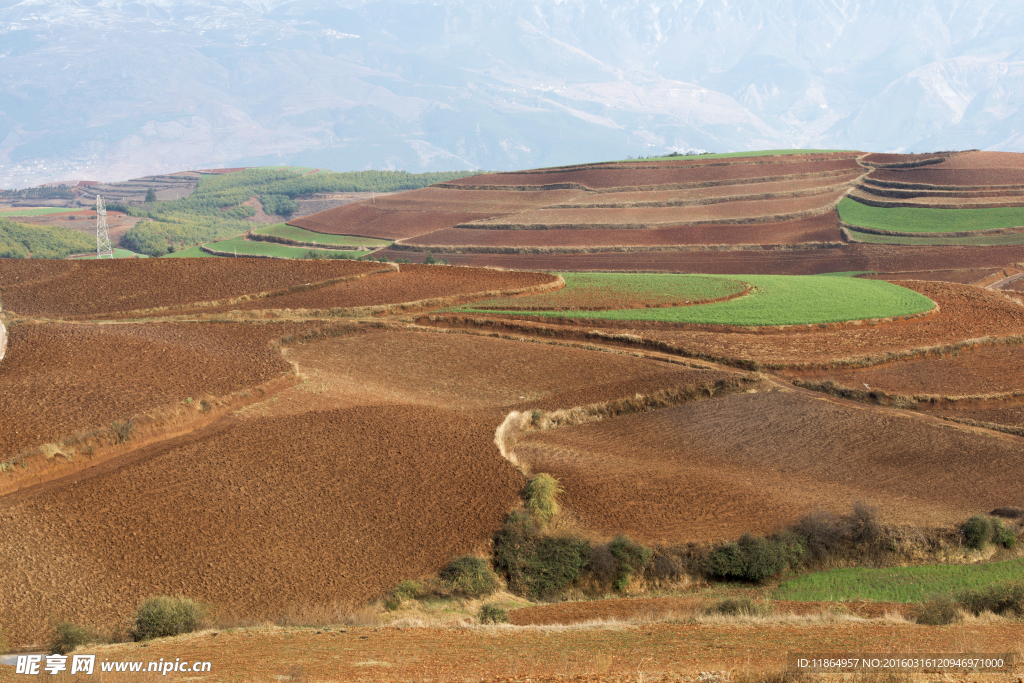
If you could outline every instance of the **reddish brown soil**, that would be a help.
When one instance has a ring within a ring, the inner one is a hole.
[[[86,325],[22,323],[11,327],[9,350],[0,367],[0,445],[0,461],[29,448],[70,436],[78,431],[108,427],[109,423],[192,397],[197,401],[206,394],[222,395],[268,381],[291,368],[277,353],[266,349],[267,342],[294,331],[295,325]]]
[[[742,224],[709,224],[692,226],[657,228],[642,230],[598,229],[566,230],[474,230],[461,228],[442,230],[405,241],[409,245],[454,247],[465,246],[498,247],[568,247],[585,248],[627,246],[657,246],[737,244],[796,244],[808,242],[840,242],[841,238],[837,212],[831,211],[824,214],[790,221]]]
[[[949,153],[941,153],[909,154],[872,153],[862,157],[861,162],[882,165],[893,164],[900,164],[917,162],[930,159],[946,157],[950,156]]]
[[[742,296],[749,290],[749,286],[737,280],[718,280],[725,285],[715,293],[708,292],[703,298],[692,298],[672,292],[632,291],[626,288],[609,286],[595,286],[572,288],[567,287],[553,292],[534,295],[506,297],[477,302],[475,308],[493,310],[573,311],[675,307],[723,301]]]
[[[697,369],[627,356],[546,344],[528,343],[472,335],[429,332],[369,331],[292,347],[287,352],[314,389],[340,393],[343,401],[440,405],[453,410],[489,410],[495,430],[509,411],[537,408],[551,410],[598,403],[692,385],[701,385],[734,376],[728,372]]]
[[[403,264],[398,272],[392,271],[361,279],[344,282],[337,285],[207,309],[202,309],[202,313],[217,313],[231,310],[348,308],[394,304],[447,297],[465,298],[477,294],[512,290],[555,282],[555,276],[542,273]]]
[[[644,168],[642,164],[631,167],[624,165],[543,172],[521,173],[505,173],[475,176],[458,179],[447,184],[470,186],[537,186],[564,183],[574,183],[590,189],[604,189],[618,187],[640,187],[740,180],[758,177],[773,177],[803,174],[826,173],[860,168],[854,159],[822,159],[809,162],[804,158],[798,161],[763,164],[738,163],[734,164],[673,166],[668,164],[655,168]]]
[[[709,205],[643,208],[606,208],[540,209],[473,223],[483,228],[490,226],[508,226],[511,230],[519,226],[562,228],[611,227],[620,225],[624,227],[650,227],[664,225],[719,221],[756,219],[767,216],[797,214],[833,205],[841,198],[843,192],[831,192],[825,194],[802,197],[766,200],[729,202]]]
[[[864,169],[859,169],[846,176],[784,181],[720,186],[685,190],[652,190],[636,192],[579,193],[569,204],[580,205],[612,204],[617,205],[633,202],[658,202],[695,201],[712,198],[727,198],[737,196],[776,194],[785,195],[793,192],[811,190],[831,187],[857,178]]]
[[[621,620],[668,619],[674,616],[686,617],[702,611],[714,605],[716,601],[710,597],[693,596],[676,598],[638,598],[610,599],[541,605],[517,609],[509,613],[510,623],[523,626],[538,625],[576,624],[594,620]],[[867,618],[881,618],[889,614],[899,614],[905,617],[910,615],[914,606],[906,603],[884,603],[864,602],[842,603],[816,602],[770,601],[774,614],[812,615],[830,610],[839,610],[852,615]]]
[[[1016,653],[1020,645],[1020,624],[1003,622],[932,627],[905,623],[847,623],[831,624],[657,624],[603,628],[405,628],[365,627],[303,628],[221,632],[86,650],[99,653],[101,661],[172,661],[176,658],[212,662],[211,673],[176,675],[198,681],[248,681],[262,683],[304,679],[327,683],[365,681],[460,683],[630,683],[641,680],[652,683],[705,683],[724,671],[738,677],[763,671],[777,676],[785,669],[787,653],[849,653],[905,655],[944,653]],[[905,679],[921,683],[1016,683],[1021,674],[1019,667],[1014,673],[972,674],[927,674]],[[21,679],[0,669],[0,679]],[[104,681],[129,681],[105,675]]]
[[[484,266],[547,271],[637,271],[733,274],[737,273],[792,274],[812,274],[832,272],[861,271],[891,272],[969,268],[1003,268],[1011,264],[1024,261],[1024,246],[988,247],[894,247],[887,245],[864,245],[858,244],[826,249],[703,251],[673,251],[626,253],[548,254],[455,254],[443,256],[454,265]],[[390,258],[422,259],[425,255],[389,250],[382,252]]]
[[[1024,291],[1024,278],[1022,278],[1009,282],[1000,289],[1015,291],[1019,292]]]
[[[945,270],[919,271],[908,271],[896,273],[871,273],[859,276],[865,279],[888,280],[915,280],[938,281],[968,284],[972,284],[1001,271],[994,269],[949,269]]]
[[[938,168],[961,169],[1024,169],[1024,154],[1004,152],[965,152],[954,156],[941,164]]]
[[[946,410],[936,410],[933,414],[952,418],[973,420],[982,423],[988,423],[1018,428],[1024,428],[1024,405],[1016,404],[1005,405],[1000,402],[992,402],[986,407],[978,407],[978,404],[971,404],[974,408]]]
[[[529,192],[518,192],[483,190],[472,191],[434,187],[427,187],[422,189],[398,193],[377,200],[376,207],[382,210],[409,210],[500,214],[516,212],[569,201],[584,193],[579,190],[556,190]]]
[[[1024,185],[1024,168],[1017,167],[1001,168],[975,168],[949,167],[944,163],[917,168],[903,169],[881,169],[872,171],[869,178],[881,181],[946,186],[961,186],[970,187],[987,186]]]
[[[0,289],[6,309],[22,315],[61,318],[110,315],[133,310],[173,306],[180,307],[206,301],[222,300],[247,294],[286,290],[292,287],[375,272],[386,268],[382,264],[337,260],[185,259],[127,259],[80,261],[32,260],[0,259]]]
[[[6,530],[0,539],[0,575],[19,578],[0,605],[0,622],[14,643],[42,643],[54,618],[109,627],[122,623],[147,595],[183,593],[219,605],[225,614],[254,619],[279,618],[290,606],[363,602],[381,595],[400,580],[438,571],[452,557],[475,550],[495,531],[523,485],[522,476],[494,451],[493,424],[462,414],[454,430],[450,411],[421,407],[366,406],[285,418],[216,423],[206,435],[153,446],[128,464],[70,482],[57,482],[0,498],[0,514]]]
[[[417,211],[387,210],[364,202],[341,206],[308,216],[288,221],[288,224],[324,234],[341,234],[383,239],[398,239],[412,237],[452,226],[456,224],[494,216],[493,212],[479,213],[435,211]]]
[[[890,393],[909,395],[927,394],[950,397],[1019,392],[1024,393],[1024,346],[999,345],[974,349],[965,349],[956,354],[943,357],[917,358],[868,368],[833,370],[821,375],[831,377],[843,385],[859,389],[864,385]]]
[[[925,525],[949,524],[1001,505],[1016,504],[1024,481],[1024,439],[1007,436],[996,437],[947,427],[912,414],[830,400],[808,391],[732,395],[576,427],[566,427],[528,436],[516,447],[516,454],[536,471],[549,472],[565,487],[563,503],[583,525],[609,537],[621,532],[646,542],[712,541],[736,537],[744,532],[769,533],[816,508],[846,513],[856,500],[871,499],[889,522]]]

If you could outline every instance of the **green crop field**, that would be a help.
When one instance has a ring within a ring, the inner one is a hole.
[[[838,204],[838,211],[841,219],[848,224],[887,231],[925,233],[959,232],[1024,226],[1024,208],[1019,207],[976,209],[900,208],[880,208],[866,205],[844,197]]]
[[[720,159],[750,157],[824,153],[833,153],[855,151],[853,150],[823,149],[781,149],[777,150],[768,150],[722,153],[687,155],[677,155],[657,157],[648,157],[641,160],[647,161],[665,161],[699,159]]]
[[[841,569],[810,574],[783,583],[770,594],[773,599],[805,601],[844,601],[919,602],[934,594],[948,594],[967,589],[978,589],[1002,582],[1019,580],[1024,573],[1024,557],[1009,561],[971,565],[935,565],[878,569],[857,568]]]
[[[144,258],[149,258],[149,256],[144,254],[139,254],[125,249],[117,248],[113,248],[114,258],[131,258],[135,257]],[[97,259],[95,252],[87,256],[81,256],[75,257],[76,260],[81,259],[85,260],[88,259]]]
[[[312,243],[328,246],[357,246],[373,248],[390,246],[393,241],[370,238],[323,234],[288,225],[285,222],[269,226],[255,229],[255,234],[269,235],[292,240],[299,242]]]
[[[54,207],[41,207],[37,208],[26,208],[4,209],[0,210],[0,216],[7,217],[19,217],[45,215],[63,213],[75,213],[88,211],[84,209],[73,209]]]
[[[556,291],[525,297],[510,297],[477,302],[472,305],[476,308],[499,309],[541,309],[564,310],[624,308],[634,306],[657,306],[715,299],[742,293],[746,287],[742,282],[714,276],[604,273],[561,273],[567,287]]]
[[[929,246],[933,245],[956,246],[985,246],[1018,245],[1024,244],[1024,233],[981,235],[958,237],[923,237],[884,235],[879,235],[868,233],[863,233],[851,230],[851,241],[876,244],[881,244]]]
[[[203,251],[199,245],[198,245],[164,255],[162,258],[191,258],[200,257],[217,258],[217,256]]]
[[[503,311],[482,308],[479,302],[456,309],[467,312],[604,320],[624,320],[752,326],[811,324],[910,315],[931,310],[935,304],[921,294],[879,280],[865,280],[847,277],[751,275],[730,275],[721,277],[748,283],[754,288],[749,294],[729,301],[680,307],[626,309],[595,311]],[[649,276],[635,274],[636,279]],[[691,277],[685,275],[663,277]]]
[[[311,250],[309,247],[294,247],[272,243],[247,241],[240,237],[206,244],[207,248],[231,254],[265,256],[271,256],[294,259],[305,258]],[[358,258],[369,253],[368,251],[331,251],[330,253],[336,255],[346,254],[351,258]]]

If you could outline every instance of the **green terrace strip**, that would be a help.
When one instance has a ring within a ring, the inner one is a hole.
[[[922,237],[891,235],[881,235],[848,230],[851,242],[878,244],[886,244],[912,246],[993,246],[1016,245],[1024,244],[1024,232],[1005,234],[988,234],[958,237]]]
[[[943,233],[1001,229],[1024,226],[1024,207],[1011,207],[976,209],[914,208],[880,208],[859,203],[847,197],[839,201],[838,210],[841,220],[851,225],[894,232]]]
[[[311,251],[310,247],[298,247],[288,246],[272,243],[248,241],[240,237],[209,243],[203,246],[209,249],[228,254],[233,254],[253,256],[269,256],[293,259],[307,258]],[[367,251],[312,250],[324,254],[328,254],[340,258],[345,255],[354,260],[371,252]]]
[[[575,311],[678,305],[725,298],[743,293],[746,287],[742,282],[714,276],[604,273],[560,273],[567,285],[562,289],[533,296],[501,298],[474,303],[475,308],[510,310],[528,310]]]
[[[315,232],[283,223],[258,228],[254,232],[258,235],[266,235],[291,240],[295,242],[331,246],[357,246],[373,248],[390,246],[393,241],[372,238],[325,234]]]
[[[840,569],[810,574],[783,583],[771,593],[772,599],[802,601],[865,601],[888,602],[919,602],[934,594],[948,594],[967,589],[979,589],[1003,582],[1020,580],[1024,572],[1024,557],[1003,562],[969,565],[933,565],[877,569],[859,568]]]
[[[7,217],[22,217],[64,213],[78,213],[88,211],[87,209],[72,209],[56,207],[41,207],[39,208],[26,208],[4,209],[0,210],[0,216]]]
[[[624,160],[629,161],[639,160],[646,161],[662,161],[704,159],[722,159],[751,157],[808,154],[838,153],[851,152],[856,150],[819,149],[780,149],[778,150],[767,150],[723,153],[697,154],[686,155],[676,154],[657,157],[652,157]]]
[[[847,277],[751,275],[731,275],[719,277],[749,283],[753,288],[748,294],[728,301],[680,307],[627,309],[596,311],[514,311],[487,309],[476,303],[454,309],[463,312],[581,319],[759,326],[814,324],[914,315],[932,310],[936,304],[919,293],[879,280],[866,280]],[[662,277],[692,278],[688,275],[661,276]]]

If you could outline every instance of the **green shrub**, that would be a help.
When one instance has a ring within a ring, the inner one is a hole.
[[[947,625],[960,619],[956,602],[950,597],[946,595],[933,595],[923,602],[916,612],[916,623],[928,625]]]
[[[116,421],[111,424],[111,429],[116,444],[122,444],[128,441],[134,430],[134,421],[130,419],[123,421]]]
[[[402,603],[408,600],[419,600],[426,596],[428,592],[426,588],[422,583],[410,580],[406,580],[398,584],[385,598],[385,606],[387,610],[393,611],[399,608]]]
[[[69,622],[60,622],[55,626],[48,645],[49,650],[56,654],[66,654],[81,646],[100,641],[100,637],[94,629]]]
[[[207,606],[184,596],[154,596],[146,599],[139,606],[136,612],[132,636],[137,641],[160,637],[174,636],[195,631],[201,628],[209,613]]]
[[[426,265],[434,265],[438,263],[437,259],[432,255],[429,251],[423,263]]]
[[[963,591],[957,594],[957,601],[964,607],[976,615],[986,611],[1007,616],[1024,616],[1024,583],[1000,583],[980,589]]]
[[[589,558],[591,549],[588,541],[571,536],[557,537],[547,537],[540,534],[536,523],[528,516],[513,512],[495,538],[494,560],[496,568],[504,574],[512,591],[537,598],[550,597],[577,581]]]
[[[499,606],[494,604],[487,604],[482,606],[479,612],[478,617],[481,624],[486,624],[491,623],[495,624],[502,623],[507,623],[509,620],[507,611]]]
[[[962,531],[967,546],[974,549],[979,550],[983,549],[992,539],[993,533],[993,526],[990,518],[983,515],[976,515],[963,524]]]
[[[497,577],[485,560],[474,556],[464,556],[452,560],[440,573],[440,577],[446,588],[459,595],[471,598],[476,598],[492,594],[499,586]]]
[[[746,534],[737,542],[724,544],[712,549],[705,560],[704,572],[711,577],[731,580],[760,581],[775,576],[790,566],[793,551],[784,540],[763,538]]]
[[[558,480],[546,473],[541,473],[532,478],[527,485],[525,492],[525,506],[536,521],[543,525],[548,524],[554,516],[558,514],[560,507],[557,500],[558,495],[563,492]]]
[[[619,535],[608,545],[611,555],[616,559],[615,573],[613,584],[616,590],[624,590],[628,585],[631,577],[636,573],[643,573],[649,565],[652,555],[652,550],[633,542],[625,535]]]
[[[996,544],[1008,549],[1015,547],[1017,540],[1015,531],[1011,527],[1007,527],[1000,519],[992,519],[993,541]]]

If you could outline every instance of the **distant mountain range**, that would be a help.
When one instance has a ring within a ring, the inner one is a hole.
[[[1024,4],[1016,0],[803,0],[404,0],[331,2],[323,0],[0,0],[0,187],[19,187],[68,178],[110,180],[196,168],[288,164],[347,170],[381,168],[414,171],[477,168],[501,170],[650,155],[672,149],[722,151],[795,147],[906,151],[977,148],[1024,152]]]

